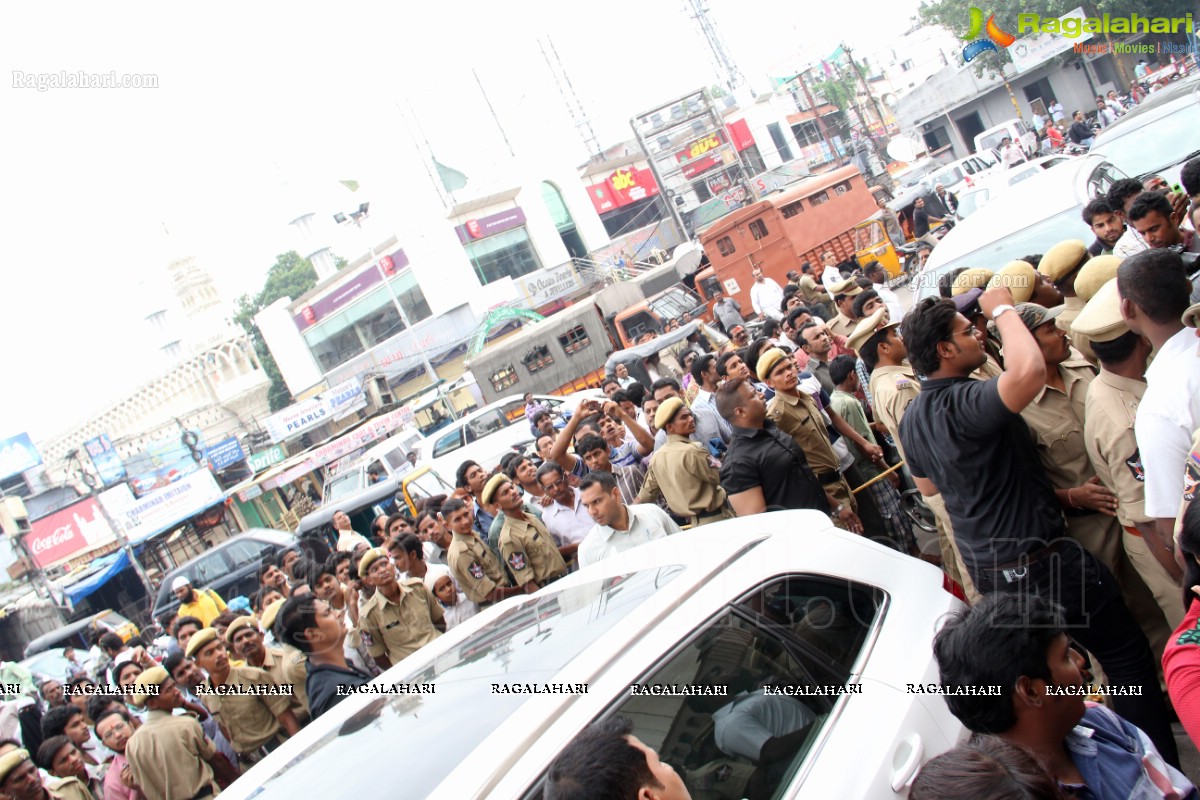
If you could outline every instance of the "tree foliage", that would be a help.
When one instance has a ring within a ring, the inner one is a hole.
[[[277,256],[275,263],[269,270],[262,290],[255,297],[245,294],[237,299],[235,320],[250,336],[263,367],[270,380],[269,400],[271,410],[276,411],[287,406],[291,401],[291,397],[277,365],[253,321],[254,315],[280,298],[297,298],[317,284],[317,274],[311,262],[293,250]],[[345,263],[339,259],[339,268]]]
[[[840,74],[820,79],[812,84],[813,91],[839,110],[837,116],[840,125],[848,129],[857,121],[857,117],[852,117],[850,111],[857,108],[857,99],[860,85],[858,79],[853,70],[843,70]]]

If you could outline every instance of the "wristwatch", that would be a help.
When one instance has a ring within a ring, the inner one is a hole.
[[[1009,304],[1003,304],[996,307],[992,313],[991,318],[993,321],[998,319],[1001,314],[1008,311],[1015,311],[1014,306]]]
[[[835,519],[839,517],[840,514],[846,507],[844,503],[839,503],[839,505],[831,512],[830,516]]]

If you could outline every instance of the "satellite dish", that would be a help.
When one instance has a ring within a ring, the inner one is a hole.
[[[925,147],[917,142],[915,136],[893,138],[886,147],[887,154],[896,161],[908,163],[915,161],[920,153],[924,152]]]

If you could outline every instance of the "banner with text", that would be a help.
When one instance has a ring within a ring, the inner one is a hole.
[[[119,485],[100,494],[99,499],[115,523],[122,528],[131,543],[136,544],[163,532],[224,499],[224,495],[211,472],[203,470],[186,476],[169,486],[154,491],[143,497],[135,498],[126,484]]]
[[[292,405],[268,417],[263,423],[273,443],[277,444],[298,436],[311,429],[364,407],[367,403],[360,380],[351,378],[312,398]]]
[[[31,523],[32,532],[23,536],[23,540],[37,566],[44,569],[63,563],[78,555],[114,542],[116,538],[95,499],[87,498]]]

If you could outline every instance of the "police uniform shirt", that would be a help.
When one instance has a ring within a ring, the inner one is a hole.
[[[166,711],[156,709],[148,711],[145,722],[136,730],[128,742],[125,754],[131,768],[133,780],[148,800],[178,800],[194,797],[213,786],[213,771],[208,762],[216,755],[216,747],[204,734],[199,722],[191,715],[174,715]]]
[[[828,323],[828,327],[832,334],[844,337],[849,337],[857,326],[859,321],[852,320],[839,311],[835,317]]]
[[[524,585],[532,581],[541,587],[567,573],[567,567],[552,538],[544,525],[534,517],[526,516],[523,520],[508,516],[500,536],[500,547],[501,555],[518,585]]]
[[[1072,346],[1088,361],[1094,365],[1098,365],[1098,360],[1090,346],[1090,341],[1088,337],[1078,333],[1073,330],[1072,324],[1087,303],[1081,297],[1065,297],[1063,303],[1064,309],[1055,320],[1056,326],[1067,334]]]
[[[400,596],[396,602],[389,600],[378,590],[360,611],[360,627],[372,639],[369,651],[373,657],[386,656],[393,665],[441,635],[433,623],[444,620],[441,607],[426,588],[422,579],[413,578],[399,582]]]
[[[636,499],[637,503],[652,502],[661,492],[670,510],[678,516],[686,518],[711,514],[722,508],[726,501],[726,491],[721,487],[719,472],[712,464],[707,452],[687,437],[670,433],[665,444],[651,459],[645,482]]]
[[[509,583],[497,558],[492,552],[477,536],[453,533],[451,544],[447,553],[447,562],[459,586],[471,601],[478,603],[486,603],[489,594],[497,587],[508,587]]]
[[[833,450],[819,408],[808,393],[800,391],[795,395],[779,391],[767,406],[767,417],[784,433],[791,436],[802,449],[813,472],[826,488],[837,500],[853,509],[857,507],[848,484],[840,474],[838,457]]]
[[[1099,374],[1091,383],[1086,395],[1085,444],[1092,464],[1102,483],[1118,497],[1117,520],[1124,526],[1129,527],[1152,521],[1144,512],[1144,472],[1134,429],[1136,411],[1146,388],[1146,382],[1117,375],[1102,368]]]
[[[307,718],[309,708],[305,685],[307,675],[304,665],[304,655],[295,649],[290,652],[281,647],[266,647],[262,668],[271,675],[280,686],[291,686],[293,690],[293,710],[297,710]]]
[[[204,702],[214,716],[219,718],[229,733],[233,747],[240,754],[251,753],[283,731],[276,716],[289,710],[293,699],[285,694],[271,694],[270,690],[279,686],[274,678],[262,669],[249,666],[231,666],[224,686],[262,687],[263,694],[241,694],[219,695],[210,693],[203,695]]]
[[[872,398],[875,417],[889,432],[903,459],[903,448],[899,433],[900,422],[909,405],[920,392],[920,383],[912,369],[906,365],[878,366],[871,374],[869,387]]]
[[[91,791],[82,781],[75,777],[68,777],[64,778],[53,778],[45,784],[50,797],[59,798],[63,800],[97,800],[98,796]]]
[[[825,303],[829,298],[823,288],[819,286],[811,275],[806,274],[801,277],[799,284],[799,288],[804,298],[806,306],[813,303]]]

